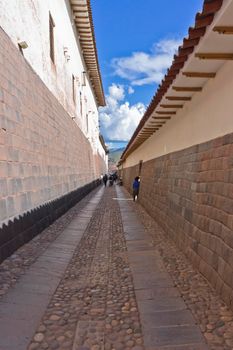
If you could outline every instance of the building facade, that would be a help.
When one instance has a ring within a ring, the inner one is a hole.
[[[184,40],[153,99],[121,158],[120,170],[123,174],[123,182],[130,191],[134,176],[141,175],[140,202],[159,223],[165,231],[185,253],[199,271],[203,274],[229,305],[233,308],[233,160],[233,120],[232,116],[233,66],[233,2],[229,0],[204,1],[202,13],[197,13],[194,27],[189,28],[188,35]]]
[[[9,255],[12,251],[39,232],[76,202],[98,183],[101,174],[107,171],[107,153],[99,133],[98,107],[105,104],[96,48],[91,8],[89,0],[12,1],[0,0],[0,154],[0,260]]]

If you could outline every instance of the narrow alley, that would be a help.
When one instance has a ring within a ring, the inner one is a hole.
[[[156,223],[137,202],[133,202],[123,187],[97,188],[48,228],[28,243],[20,248],[0,265],[0,328],[1,350],[63,349],[78,350],[154,350],[158,349],[185,350],[215,349],[228,350],[233,349],[233,314],[200,274],[194,270],[184,256],[166,236]]]
[[[0,0],[0,350],[233,350],[233,98],[233,0],[146,1],[38,0]]]

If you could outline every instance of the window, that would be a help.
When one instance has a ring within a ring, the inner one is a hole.
[[[76,95],[75,82],[76,80],[73,74],[72,77],[72,95],[74,104],[76,104]]]
[[[55,58],[54,41],[54,29],[55,25],[52,17],[50,13],[49,14],[49,31],[50,47],[50,57],[53,63],[55,63]]]

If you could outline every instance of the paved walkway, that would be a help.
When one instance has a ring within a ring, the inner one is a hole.
[[[35,349],[90,350],[194,350],[214,349],[230,350],[233,337],[232,324],[232,314],[223,303],[215,298],[215,304],[220,306],[226,321],[223,327],[221,315],[209,325],[219,325],[206,330],[197,318],[194,309],[186,302],[181,288],[177,289],[174,285],[179,283],[172,278],[161,248],[156,239],[161,241],[158,227],[153,232],[157,238],[153,238],[146,226],[144,218],[145,214],[137,203],[133,203],[122,188],[116,186],[95,191],[62,218],[36,238],[23,247],[0,266],[0,291],[3,296],[0,302],[0,350],[31,350]],[[219,338],[212,337],[214,328],[224,330]],[[33,251],[36,256],[35,246],[38,252],[34,262],[31,256]],[[49,243],[40,251],[47,238]],[[183,285],[188,286],[183,275]],[[181,253],[176,252],[179,261]]]
[[[41,254],[35,262],[20,279],[13,289],[10,289],[8,293],[4,296],[0,303],[0,350],[6,350],[10,349],[19,350],[25,350],[28,344],[33,336],[37,326],[45,311],[50,299],[55,292],[57,287],[78,244],[101,198],[103,192],[101,189],[72,221],[57,239],[49,245],[45,252]]]
[[[140,314],[143,331],[145,348],[149,350],[156,349],[167,349],[186,350],[191,349],[200,350],[208,349],[204,339],[199,328],[195,323],[194,319],[174,285],[172,280],[165,268],[159,253],[152,244],[151,238],[146,232],[144,227],[138,218],[133,207],[128,205],[127,201],[119,201],[130,264],[132,271],[137,301]],[[119,198],[125,198],[123,191],[117,188]]]

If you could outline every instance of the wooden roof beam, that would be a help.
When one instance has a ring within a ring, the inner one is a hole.
[[[183,75],[187,77],[198,78],[214,78],[216,75],[216,73],[212,72],[182,72]]]
[[[188,92],[195,92],[202,91],[202,87],[183,87],[173,86],[172,89],[176,91],[180,91],[185,92],[183,91]]]
[[[193,98],[192,97],[180,96],[166,96],[167,101],[168,100],[175,101],[189,101]]]
[[[143,130],[141,135],[152,135],[153,133],[154,132],[150,131],[145,130],[144,132]]]
[[[167,122],[165,121],[150,121],[150,123],[154,125],[159,124],[164,124]],[[149,125],[150,125],[150,124],[149,123]]]
[[[157,114],[169,116],[171,115],[175,115],[176,113],[176,111],[168,111],[170,112],[166,111],[167,112],[163,111],[156,111],[155,113]]]
[[[144,127],[142,131],[143,132],[147,132],[151,131],[151,129],[146,127]]]
[[[179,104],[160,104],[160,107],[165,108],[183,108],[183,105]]]
[[[152,119],[159,120],[170,120],[171,118],[171,116],[162,117],[158,116],[153,116]]]
[[[220,34],[233,34],[233,26],[215,26],[213,29],[214,32],[218,32]]]
[[[156,128],[152,126],[153,127],[145,127],[144,129],[145,131],[149,131],[152,130],[150,131],[155,130],[159,128]]]
[[[196,53],[195,56],[196,57],[200,59],[206,59],[223,60],[233,60],[233,53]]]

